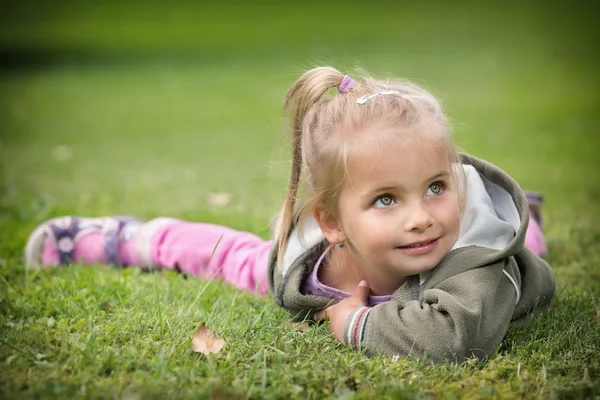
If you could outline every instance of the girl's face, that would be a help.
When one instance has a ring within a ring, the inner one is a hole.
[[[447,150],[434,139],[409,140],[405,143],[367,149],[349,160],[348,178],[340,191],[337,228],[348,246],[350,261],[374,288],[396,287],[408,276],[417,274],[433,269],[451,249],[459,235],[460,215],[457,194],[451,179],[451,167],[448,160]]]

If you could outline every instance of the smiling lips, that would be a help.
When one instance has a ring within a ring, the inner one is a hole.
[[[439,236],[438,238],[422,241],[414,242],[404,246],[399,246],[398,249],[404,253],[410,255],[420,255],[427,254],[433,251],[437,246],[439,240]]]

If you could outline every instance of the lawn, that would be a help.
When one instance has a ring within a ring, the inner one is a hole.
[[[61,2],[20,4],[0,7],[0,397],[5,398],[352,398],[425,398],[438,396],[476,398],[600,398],[600,141],[598,61],[592,38],[597,31],[591,9],[557,3],[450,6],[443,2],[372,4],[350,1],[337,6],[314,2],[275,6],[269,4],[204,6],[197,3]],[[341,347],[323,326],[312,326],[305,333],[269,298],[243,293],[221,282],[206,282],[169,272],[145,274],[135,269],[118,270],[102,266],[76,266],[29,272],[23,268],[22,252],[28,233],[40,222],[53,216],[131,214],[147,219],[160,215],[223,224],[269,238],[268,222],[284,197],[287,175],[287,142],[281,109],[284,93],[304,69],[323,63],[349,70],[358,66],[379,76],[396,75],[413,79],[441,98],[453,123],[456,142],[464,150],[498,164],[526,188],[543,192],[550,263],[557,277],[557,297],[552,309],[526,326],[512,328],[498,351],[487,360],[433,365],[426,359],[369,358]],[[190,336],[202,322],[227,341],[223,353],[207,356],[191,352]],[[208,193],[227,192],[232,201],[223,207],[206,201]]]

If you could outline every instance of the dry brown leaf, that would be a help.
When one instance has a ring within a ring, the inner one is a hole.
[[[220,193],[216,192],[218,193],[209,193],[206,197],[206,202],[211,205],[220,206],[225,206],[229,204],[231,200],[230,194],[222,192]]]
[[[215,353],[219,353],[225,344],[225,340],[217,336],[213,333],[207,328],[206,329],[205,323],[202,323],[196,332],[192,340],[192,350],[199,353],[206,354]]]
[[[288,325],[296,328],[302,332],[306,332],[309,328],[309,324],[306,322],[288,322]]]

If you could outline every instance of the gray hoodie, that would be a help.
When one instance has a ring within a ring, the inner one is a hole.
[[[370,356],[379,353],[395,356],[423,356],[435,360],[461,360],[474,355],[481,358],[492,354],[502,341],[511,322],[527,316],[537,308],[543,308],[549,305],[555,293],[555,283],[552,271],[547,263],[523,246],[529,218],[528,202],[519,185],[507,174],[492,164],[462,153],[461,157],[466,177],[466,200],[461,222],[459,238],[451,250],[434,269],[418,276],[409,277],[393,294],[390,301],[370,307],[358,307],[346,320],[344,335],[346,344],[365,350]],[[313,219],[305,222],[302,235],[296,229],[292,230],[281,271],[276,268],[277,245],[273,246],[269,261],[269,284],[276,301],[298,318],[313,317],[315,312],[324,308],[336,301],[326,297],[305,294],[301,292],[302,284],[327,246],[322,233]]]

